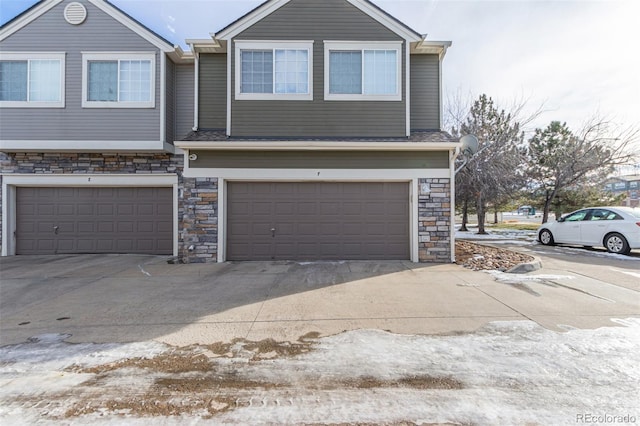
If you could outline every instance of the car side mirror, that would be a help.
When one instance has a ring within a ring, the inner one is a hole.
[[[565,220],[565,218],[563,217],[559,217],[561,218],[557,219],[557,222],[564,222]]]

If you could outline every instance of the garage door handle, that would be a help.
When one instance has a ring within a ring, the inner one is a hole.
[[[276,229],[275,228],[271,228],[272,237],[275,237],[275,233]]]
[[[58,234],[59,226],[55,226],[53,227],[54,233],[55,234],[57,235]]]

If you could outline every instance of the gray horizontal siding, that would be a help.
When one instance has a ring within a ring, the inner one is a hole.
[[[65,108],[0,108],[1,139],[9,140],[160,140],[160,53],[157,48],[88,2],[82,1],[88,12],[86,21],[77,27],[64,21],[63,12],[70,0],[66,0],[0,43],[0,49],[4,52],[66,52],[66,81]],[[135,51],[156,52],[156,101],[154,109],[108,109],[82,108],[82,51],[87,52],[112,51],[131,52]]]
[[[402,101],[324,101],[324,40],[360,41],[395,41],[402,40],[399,36],[344,0],[293,0],[237,36],[236,40],[314,40],[313,101],[232,101],[232,136],[270,136],[293,137],[318,136],[335,137],[363,136],[380,137],[406,136],[406,107],[404,96]],[[405,55],[402,53],[403,69]],[[403,72],[403,95],[405,85]],[[232,67],[236,63],[232,57]],[[233,47],[230,52],[235,55]]]
[[[418,130],[429,130],[440,129],[440,111],[441,107],[440,92],[439,60],[438,55],[412,55],[410,59],[411,63],[410,67],[411,79],[411,129]]]
[[[448,151],[418,152],[360,152],[326,151],[312,153],[297,151],[218,151],[190,151],[198,156],[198,160],[190,162],[190,168],[254,168],[277,169],[299,169],[303,168],[322,169],[421,169],[428,168],[445,169],[449,167]]]
[[[226,129],[227,122],[226,118],[227,108],[227,58],[226,54],[201,54],[200,59],[199,78],[200,78],[199,101],[199,127],[206,129]]]
[[[180,140],[192,130],[194,123],[194,64],[176,65],[176,81],[175,85],[176,89],[175,134],[175,139]]]

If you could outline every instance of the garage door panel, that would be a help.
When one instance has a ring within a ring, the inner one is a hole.
[[[55,214],[55,208],[54,204],[40,204],[36,206],[36,215],[41,216],[51,216]]]
[[[23,188],[16,189],[16,233],[17,239],[16,254],[96,253],[122,253],[171,254],[173,250],[173,188],[110,188],[106,187]],[[54,226],[58,226],[58,235],[53,233]],[[142,206],[137,205],[142,199]]]
[[[397,259],[409,259],[409,183],[333,182],[264,183],[230,182],[227,188],[227,259],[232,260],[274,260]],[[255,218],[260,218],[261,227],[255,226]],[[276,228],[275,237],[270,234],[270,227]],[[393,244],[387,244],[388,240],[398,242]],[[242,210],[242,215],[232,214]]]
[[[78,222],[77,225],[77,229],[79,233],[92,233],[96,232],[96,225],[98,225],[94,222],[88,222],[84,221],[82,222]]]

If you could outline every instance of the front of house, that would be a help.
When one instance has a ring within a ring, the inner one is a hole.
[[[205,40],[187,40],[192,52],[183,52],[104,0],[43,0],[0,30],[0,147],[2,166],[2,254],[115,253],[140,253],[172,255],[187,263],[259,260],[410,260],[416,262],[449,262],[453,260],[453,163],[460,143],[442,131],[441,66],[449,42],[431,42],[366,0],[270,0]]]

